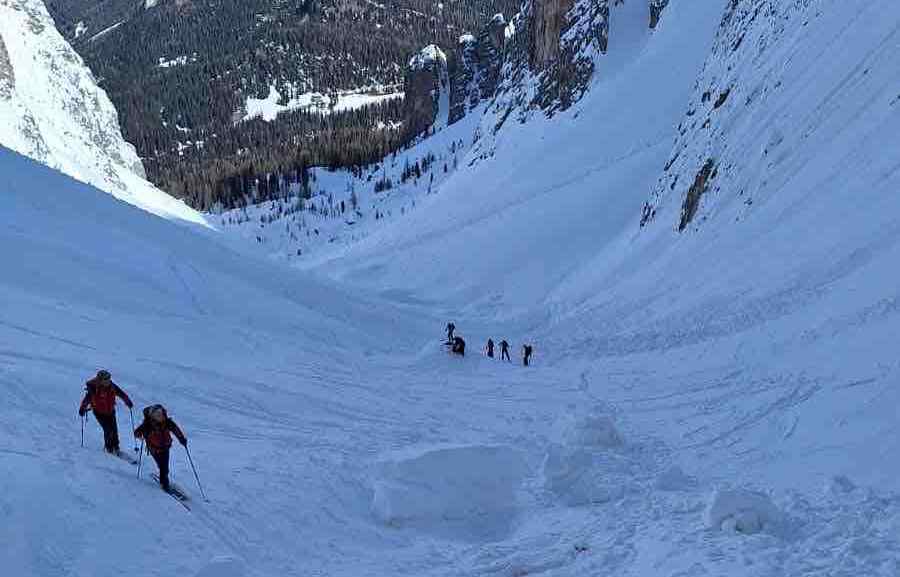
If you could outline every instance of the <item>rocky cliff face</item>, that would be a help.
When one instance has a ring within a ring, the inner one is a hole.
[[[628,3],[638,2],[646,5],[649,28],[656,27],[669,0],[535,0],[524,5],[522,14],[523,28],[519,33],[521,49],[527,50],[529,72],[537,77],[538,85],[536,91],[531,95],[529,105],[551,114],[566,109],[579,100],[587,89],[591,79],[602,65],[602,56],[608,51],[610,30],[610,12]]]
[[[609,0],[535,0],[529,20],[529,60],[532,71],[539,74],[539,89],[532,103],[551,114],[557,110],[563,110],[579,99],[586,89],[594,73],[596,57],[607,51],[609,28]]]
[[[534,0],[530,7],[529,28],[529,62],[533,70],[543,70],[550,66],[559,59],[561,50],[560,40],[563,30],[567,27],[568,13],[575,4],[575,0]],[[597,4],[606,4],[606,0],[602,0]]]
[[[408,141],[429,131],[437,121],[446,124],[450,106],[450,86],[446,55],[435,45],[429,45],[410,59],[404,82],[404,130]]]
[[[670,0],[529,0],[523,3],[521,11],[509,20],[499,13],[475,35],[468,34],[461,37],[455,54],[457,66],[452,80],[449,121],[455,123],[480,103],[491,102],[491,107],[500,117],[494,128],[495,133],[511,116],[523,120],[532,111],[538,110],[550,115],[569,108],[583,96],[609,48],[610,13],[629,2],[645,5],[649,29],[658,26],[663,12]],[[433,80],[429,74],[412,71],[409,77],[414,96],[409,104],[413,133],[420,134],[429,123],[429,98],[419,96],[432,89]]]
[[[450,123],[454,123],[466,116],[470,109],[477,105],[481,99],[480,91],[475,89],[477,85],[477,78],[479,70],[478,53],[478,42],[474,35],[462,35],[455,51],[456,57],[456,70],[451,82],[450,114],[449,119]]]
[[[121,135],[117,112],[84,63],[58,32],[41,0],[0,0],[0,144],[157,214],[201,222],[201,217],[181,203],[158,190],[144,180],[144,169],[134,149]]]
[[[785,70],[790,60],[768,56],[788,45],[822,12],[815,0],[798,0],[794,2],[731,0],[727,4],[712,50],[697,81],[695,90],[678,130],[672,151],[659,179],[643,209],[640,225],[647,226],[655,222],[684,231],[696,230],[711,213],[726,211],[738,222],[763,201],[776,178],[791,153],[808,148],[802,143],[788,140],[809,137],[815,130],[792,125],[804,119],[779,117],[789,82]],[[807,97],[813,91],[796,80],[794,90]]]
[[[478,87],[482,99],[492,98],[497,88],[502,67],[506,38],[507,21],[502,14],[497,14],[492,19],[481,31],[478,37],[478,59],[480,66],[480,73]]]
[[[661,19],[662,13],[668,4],[670,0],[650,0],[649,9],[650,7],[650,18],[649,25],[651,29],[655,29]]]
[[[506,39],[507,22],[503,14],[496,14],[477,36],[465,35],[461,37],[456,52],[457,71],[453,76],[449,123],[457,122],[482,101],[492,99],[497,89],[503,64]]]

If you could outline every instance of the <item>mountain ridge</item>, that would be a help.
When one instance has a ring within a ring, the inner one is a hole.
[[[91,183],[121,199],[161,215],[197,223],[205,222],[200,215],[146,181],[144,168],[134,148],[121,134],[117,113],[111,102],[80,58],[58,33],[48,12],[40,0],[3,0],[0,6],[0,144],[40,161],[85,182]]]

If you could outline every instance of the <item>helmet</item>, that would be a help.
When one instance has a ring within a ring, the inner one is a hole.
[[[110,372],[104,369],[102,369],[98,371],[97,375],[96,375],[99,380],[103,381],[107,381],[111,379],[111,375]]]
[[[158,423],[164,423],[166,415],[165,411],[162,406],[157,405],[151,409],[149,417],[154,421]]]

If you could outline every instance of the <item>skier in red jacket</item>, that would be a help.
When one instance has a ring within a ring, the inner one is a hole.
[[[144,421],[134,432],[134,437],[145,439],[148,450],[159,468],[159,478],[162,489],[168,492],[170,488],[169,477],[169,457],[173,433],[183,446],[187,445],[187,438],[176,423],[169,417],[164,406],[156,404],[143,409]]]
[[[83,417],[90,408],[93,412],[95,417],[102,428],[104,433],[104,447],[108,453],[119,454],[119,441],[116,416],[116,397],[120,398],[129,409],[133,407],[133,403],[126,393],[111,380],[111,374],[105,370],[100,370],[95,377],[88,381],[85,386],[86,392],[79,409],[79,415]]]

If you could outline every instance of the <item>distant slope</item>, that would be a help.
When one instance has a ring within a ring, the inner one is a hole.
[[[892,336],[900,326],[897,310],[900,248],[900,70],[897,66],[900,8],[890,0],[861,4],[830,1],[722,3],[722,14],[692,2],[672,2],[653,33],[614,24],[629,21],[629,4],[612,13],[609,56],[620,42],[631,49],[609,77],[602,74],[604,58],[598,59],[598,74],[585,99],[553,120],[534,118],[523,124],[509,123],[469,155],[434,194],[419,198],[414,209],[348,248],[333,248],[320,269],[346,281],[389,293],[430,300],[454,317],[475,318],[486,335],[511,334],[538,341],[552,363],[581,365],[597,378],[595,393],[648,412],[647,427],[662,436],[675,435],[697,467],[712,467],[725,479],[741,470],[779,487],[816,486],[824,475],[848,473],[883,487],[896,488],[896,469],[881,464],[894,450],[896,382],[900,377]],[[679,232],[683,213],[692,196],[699,200],[687,225]],[[648,198],[654,215],[641,225],[642,206]],[[485,136],[497,120],[488,113],[481,126]],[[700,178],[708,158],[719,167]]]
[[[476,130],[480,140],[460,158],[459,169],[440,185],[439,193],[421,199],[406,218],[359,243],[329,267],[369,286],[397,286],[451,302],[462,309],[486,306],[505,317],[532,310],[571,274],[626,233],[637,231],[641,204],[657,177],[698,73],[711,47],[720,15],[714,11],[673,4],[672,19],[655,32],[647,28],[647,5],[637,2],[611,7],[608,54],[597,56],[597,72],[587,95],[569,111],[548,120],[538,109],[527,116],[524,124],[508,119],[499,131],[495,129],[506,110],[487,109]],[[418,270],[418,263],[434,261],[442,266]],[[458,136],[466,144],[473,138]]]
[[[5,0],[0,6],[0,145],[6,146],[85,182],[90,183],[124,200],[161,216],[199,223],[204,221],[199,214],[154,187],[145,180],[143,168],[133,146],[125,141],[120,131],[116,110],[81,59],[56,30],[53,22],[40,0]]]

